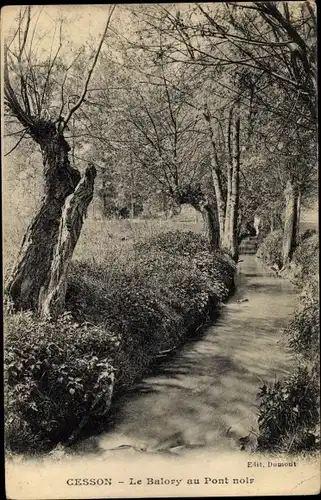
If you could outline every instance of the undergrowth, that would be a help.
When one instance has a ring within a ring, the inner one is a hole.
[[[318,375],[314,368],[300,364],[289,378],[276,382],[272,387],[262,386],[258,395],[260,399],[259,414],[259,430],[258,447],[260,451],[268,451],[292,453],[302,451],[312,451],[318,443],[318,436],[316,432],[319,419],[318,405],[319,395]]]
[[[284,275],[296,285],[299,292],[299,307],[292,317],[284,332],[295,357],[295,367],[292,374],[269,387],[264,384],[260,389],[258,422],[259,426],[258,444],[257,449],[261,451],[284,453],[309,452],[319,448],[320,440],[319,415],[320,399],[319,392],[320,384],[319,361],[320,328],[319,313],[319,278],[318,271],[319,241],[318,234],[314,231],[308,230],[299,237],[292,261]],[[278,263],[278,259],[281,253],[281,241],[278,232],[270,235],[260,247],[259,256],[268,264]]]
[[[261,258],[264,263],[270,266],[273,265],[277,265],[280,269],[282,266],[282,230],[277,230],[268,234],[266,238],[262,241],[258,249],[257,254],[258,257]]]
[[[137,241],[128,255],[127,264],[122,255],[121,263],[101,259],[99,264],[93,262],[73,261],[70,271],[66,300],[66,312],[57,322],[43,321],[31,312],[14,313],[7,304],[5,314],[5,349],[6,403],[5,436],[7,449],[13,452],[49,450],[59,442],[69,443],[80,437],[83,430],[97,425],[106,420],[112,401],[112,396],[128,388],[148,371],[153,361],[160,353],[178,347],[196,327],[206,320],[210,309],[217,308],[220,302],[226,299],[232,288],[235,268],[227,257],[220,253],[211,254],[205,238],[192,232],[173,231],[168,233],[155,235],[145,241]]]

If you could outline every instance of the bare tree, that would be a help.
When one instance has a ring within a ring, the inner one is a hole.
[[[55,87],[55,72],[59,54],[63,45],[63,19],[58,22],[58,46],[54,52],[51,48],[47,61],[42,65],[38,63],[33,45],[37,22],[32,26],[31,5],[20,11],[17,29],[11,41],[6,43],[4,54],[4,100],[7,112],[17,120],[23,127],[22,137],[27,134],[39,145],[43,159],[44,195],[40,209],[30,224],[24,237],[16,263],[6,283],[6,291],[16,308],[37,310],[43,312],[48,310],[55,315],[61,312],[62,298],[55,302],[61,305],[55,309],[48,307],[48,296],[51,292],[51,282],[57,269],[54,251],[59,251],[60,246],[56,247],[60,236],[64,231],[60,224],[68,224],[69,232],[73,232],[72,242],[61,258],[65,261],[65,265],[59,267],[59,273],[65,274],[75,245],[80,233],[83,216],[92,196],[94,175],[92,167],[86,171],[84,180],[81,180],[80,172],[70,164],[69,153],[71,149],[64,135],[71,118],[84,102],[91,77],[96,65],[111,19],[115,7],[110,8],[105,28],[97,48],[94,53],[81,92],[73,106],[68,105],[70,99],[65,99],[65,85],[69,71],[77,57],[67,67],[61,84]],[[50,117],[49,106],[51,111],[56,108],[56,116]],[[60,95],[60,105],[57,106],[57,95]],[[62,214],[67,211],[69,215],[62,218]],[[60,275],[56,280],[65,280]],[[74,211],[68,211],[71,205]],[[64,109],[68,111],[63,117]],[[42,72],[38,73],[41,65]],[[79,190],[83,193],[80,197]],[[72,231],[75,224],[76,230]]]

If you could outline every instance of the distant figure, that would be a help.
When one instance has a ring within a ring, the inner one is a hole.
[[[253,224],[256,234],[257,237],[259,234],[259,227],[261,223],[261,220],[259,216],[255,215],[254,218],[254,222]]]

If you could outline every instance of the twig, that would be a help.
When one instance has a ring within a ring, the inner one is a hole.
[[[16,149],[23,139],[27,131],[28,130],[25,130],[20,138],[13,148],[11,150],[5,154],[4,153],[4,157],[9,155],[10,154]]]

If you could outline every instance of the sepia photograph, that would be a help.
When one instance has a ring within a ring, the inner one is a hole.
[[[298,495],[320,493],[320,379],[317,62],[317,9],[314,0],[296,1],[250,1],[67,5],[14,5],[1,9],[1,73],[4,383],[5,492],[9,500],[31,500]]]

